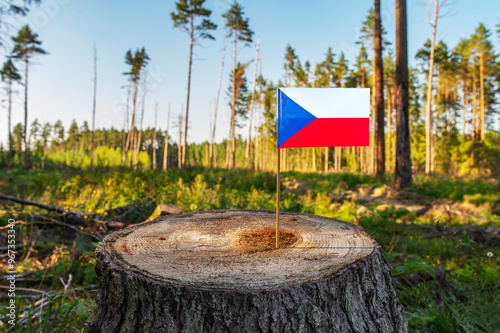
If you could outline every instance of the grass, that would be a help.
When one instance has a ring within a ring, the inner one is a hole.
[[[428,218],[420,218],[405,210],[387,209],[383,211],[376,210],[374,205],[367,205],[369,213],[361,217],[356,213],[359,206],[351,200],[335,202],[329,194],[337,188],[353,189],[359,186],[383,186],[371,176],[359,174],[325,174],[285,172],[282,177],[298,180],[310,190],[306,194],[282,193],[282,210],[303,212],[332,217],[359,224],[382,245],[386,259],[391,266],[398,297],[405,307],[411,332],[498,332],[500,325],[500,246],[480,241],[473,230],[490,226],[500,227],[499,216],[492,214],[486,224],[468,229],[453,219],[437,223]],[[159,171],[136,171],[115,169],[88,171],[74,169],[52,170],[11,170],[0,173],[0,192],[65,207],[75,211],[97,213],[102,218],[123,206],[131,209],[126,217],[131,224],[145,220],[159,203],[176,204],[185,211],[213,209],[275,209],[275,174],[264,172],[250,172],[238,170],[190,168],[169,170],[166,174]],[[42,297],[31,294],[17,300],[18,318],[22,323],[16,332],[49,332],[82,331],[83,324],[91,320],[96,294],[93,251],[98,244],[86,236],[55,226],[40,227],[16,225],[16,243],[21,245],[16,259],[18,273],[27,276],[26,280],[18,281],[19,286],[49,291],[51,296],[50,305],[35,311],[37,302]],[[496,181],[415,177],[415,185],[407,191],[432,196],[470,202],[477,205],[485,204],[499,205],[500,187]],[[67,279],[70,273],[73,277],[70,290],[65,294],[59,278]],[[1,209],[34,212],[35,208],[12,205]],[[4,225],[11,216],[22,219],[27,217],[7,214],[0,218],[0,224]],[[307,267],[305,271],[324,269],[324,267]],[[6,306],[8,300],[2,296],[0,306]],[[0,332],[5,332],[8,326],[4,320]]]

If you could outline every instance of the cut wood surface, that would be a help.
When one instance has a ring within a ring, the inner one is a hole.
[[[191,212],[166,216],[107,235],[97,251],[97,273],[100,289],[93,329],[100,332],[243,332],[297,332],[407,332],[403,308],[397,300],[388,265],[383,258],[380,246],[358,226],[333,219],[302,213],[282,213],[280,225],[282,248],[274,249],[274,233],[275,213],[271,211],[229,210]]]

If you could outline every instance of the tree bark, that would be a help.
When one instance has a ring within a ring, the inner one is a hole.
[[[376,169],[376,176],[379,181],[383,181],[385,173],[385,147],[384,126],[385,128],[384,119],[384,90],[382,50],[382,30],[380,12],[380,0],[375,0],[374,11],[374,47],[375,69],[374,68],[375,76],[375,88],[374,97],[376,113],[376,134],[377,146]]]
[[[152,166],[153,170],[156,170],[157,163],[156,148],[156,135],[157,119],[158,103],[155,103],[155,124],[153,130],[152,149],[153,149],[152,156]]]
[[[399,190],[410,186],[412,182],[412,168],[409,123],[408,77],[407,36],[407,21],[406,0],[396,0],[396,62],[395,69],[396,91],[396,149],[395,156],[396,160],[395,167],[395,188]]]
[[[231,142],[229,159],[230,157],[230,168],[233,169],[235,168],[235,108],[237,88],[236,85],[236,65],[237,43],[237,30],[235,26],[234,33],[234,39],[233,62],[233,80],[232,99],[232,103],[231,126],[231,135],[230,140]]]
[[[12,163],[12,151],[13,153],[12,144],[12,135],[11,126],[12,106],[12,79],[9,79],[8,84],[7,92],[8,98],[8,141],[9,139],[8,145],[9,149],[8,156],[8,167],[10,170]]]
[[[427,91],[426,114],[426,163],[425,170],[426,174],[431,174],[432,143],[432,95],[433,75],[434,63],[435,41],[439,8],[438,4],[438,0],[434,0],[434,16],[432,24],[433,31],[432,34],[432,39],[429,62],[428,84]]]
[[[142,134],[143,128],[143,123],[145,104],[145,99],[147,91],[147,78],[145,78],[143,85],[144,92],[143,93],[141,116],[140,126],[138,136],[136,144],[135,156],[134,169],[138,169],[137,168],[139,161],[139,156],[141,145]]]
[[[91,332],[321,332],[408,332],[403,307],[397,299],[388,264],[384,259],[381,247],[358,226],[332,219],[301,213],[281,213],[280,249],[274,250],[275,237],[267,242],[271,247],[252,247],[248,241],[252,232],[275,226],[275,212],[271,211],[202,211],[170,215],[145,223],[124,229],[107,236],[96,252],[96,274],[100,290],[97,300],[97,308]],[[296,237],[292,243],[284,241],[292,234]]]
[[[245,168],[248,169],[252,164],[251,157],[252,141],[251,132],[252,128],[253,112],[254,104],[255,92],[257,73],[258,61],[259,55],[259,51],[260,39],[258,39],[256,50],[255,62],[254,71],[254,76],[253,85],[249,110],[250,110],[249,123],[249,131],[246,149],[246,157]]]
[[[184,143],[181,156],[181,166],[185,166],[186,162],[187,139],[188,121],[189,102],[190,98],[190,87],[191,79],[192,61],[192,57],[194,41],[194,17],[190,17],[190,45],[189,58],[188,77],[187,90],[186,105],[186,109],[184,121],[185,121],[184,126]]]
[[[324,150],[324,171],[327,172],[328,172],[329,156],[329,147],[325,147]]]
[[[94,150],[95,146],[94,141],[95,121],[96,101],[96,97],[97,75],[97,58],[96,47],[94,43],[94,77],[93,98],[93,102],[92,123],[91,143],[90,162],[90,169],[93,170],[94,164]]]
[[[27,142],[27,137],[28,111],[28,99],[27,101],[28,95],[28,69],[29,63],[27,55],[25,58],[25,88],[24,105],[25,109],[24,126],[24,133],[25,131],[24,138],[24,168],[28,168],[28,150],[29,148]]]
[[[480,138],[483,143],[485,140],[485,98],[484,77],[484,54],[482,51],[480,54],[480,132]]]
[[[213,168],[216,164],[216,159],[217,155],[216,152],[215,135],[216,131],[217,113],[218,109],[219,101],[221,86],[223,72],[225,55],[227,43],[229,35],[226,32],[224,43],[221,62],[221,69],[220,69],[218,85],[217,94],[215,103],[213,128],[211,144],[212,146],[210,160],[210,167]]]

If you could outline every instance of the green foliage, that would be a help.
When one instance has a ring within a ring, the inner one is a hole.
[[[480,178],[474,179],[455,178],[435,177],[428,177],[418,176],[414,178],[414,184],[413,188],[408,189],[408,191],[436,197],[444,197],[456,200],[463,200],[465,195],[484,196],[491,195],[488,199],[495,198],[498,200],[498,195],[500,192],[500,184],[498,181],[490,182]],[[476,203],[479,201],[476,196]]]
[[[10,331],[6,329],[11,325],[3,325],[1,332],[28,333],[60,333],[73,331],[85,321],[90,315],[89,309],[81,302],[77,299],[72,301],[68,300],[64,297],[56,296],[52,296],[45,300],[44,306],[35,307],[34,304],[30,304],[23,316],[19,313],[20,306],[25,302],[23,298],[16,298],[16,311],[14,320],[15,324]]]
[[[374,177],[355,173],[341,173],[323,174],[288,171],[283,173],[283,179],[288,178],[301,182],[308,190],[306,194],[290,191],[282,191],[281,210],[317,214],[359,224],[383,246],[385,258],[393,268],[392,273],[398,293],[398,297],[405,307],[411,332],[495,332],[500,296],[500,253],[497,247],[486,246],[467,230],[435,236],[452,228],[460,227],[455,220],[439,225],[429,219],[419,217],[405,209],[377,209],[377,204],[365,204],[369,211],[361,216],[357,214],[359,205],[350,200],[334,200],[332,194],[336,189],[351,190],[359,186],[379,186]],[[275,209],[276,178],[274,173],[192,167],[181,169],[170,169],[166,172],[154,170],[102,169],[83,172],[78,169],[66,169],[62,171],[22,170],[9,170],[0,175],[1,192],[50,203],[62,205],[73,210],[97,212],[102,220],[131,208],[126,218],[131,223],[141,222],[152,212],[156,204],[163,203],[177,204],[185,211],[216,209]],[[69,245],[47,240],[34,242],[34,250],[41,256],[57,258],[46,273],[39,271],[34,274],[51,281],[48,285],[61,288],[57,277],[72,275],[74,285],[87,285],[95,283],[93,250],[99,245],[81,234]],[[417,177],[411,191],[442,197],[455,198],[477,204],[487,203],[498,199],[498,183],[481,180],[472,180]],[[82,304],[74,306],[69,316],[72,322],[83,323],[91,312],[84,297]],[[61,322],[71,304],[58,298],[58,303],[62,308],[57,316]],[[19,264],[21,271],[33,269],[33,258]],[[21,240],[29,233],[28,227],[20,226],[18,230]],[[51,322],[57,306],[55,304],[47,322]],[[38,328],[39,321],[31,322],[33,329]],[[490,225],[499,225],[497,220],[491,220]],[[18,179],[14,183],[8,179]]]

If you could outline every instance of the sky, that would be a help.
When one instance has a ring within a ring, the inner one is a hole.
[[[12,47],[11,38],[23,24],[28,24],[37,33],[47,54],[36,56],[29,68],[29,99],[28,124],[36,118],[40,121],[53,123],[60,119],[67,129],[74,118],[80,126],[85,121],[91,123],[92,115],[94,42],[97,50],[97,93],[96,128],[123,128],[127,95],[127,78],[122,74],[128,70],[124,58],[126,51],[144,47],[151,60],[147,66],[149,86],[145,103],[144,127],[154,126],[156,104],[158,108],[157,124],[159,128],[166,129],[170,109],[170,133],[175,142],[178,131],[174,124],[186,103],[189,39],[186,33],[174,28],[170,15],[175,9],[175,0],[124,0],[118,1],[78,0],[42,0],[42,6],[33,6],[26,17],[11,19],[8,31],[3,31],[4,47],[0,52],[2,63]],[[260,39],[262,74],[275,82],[285,77],[283,68],[285,48],[290,43],[303,64],[307,59],[313,64],[322,61],[329,46],[338,55],[342,50],[353,64],[359,48],[355,41],[359,40],[361,25],[373,4],[373,0],[241,0],[255,42],[247,46],[238,43],[237,61],[248,62],[254,58],[256,42]],[[216,40],[200,40],[194,49],[189,119],[188,142],[203,142],[209,138],[209,129],[212,123],[224,38],[222,14],[231,6],[233,0],[206,0],[206,7],[212,11],[211,19],[220,28],[213,33]],[[469,37],[481,21],[493,32],[491,37],[498,53],[499,39],[494,32],[500,18],[498,0],[447,0],[450,5],[441,10],[446,16],[438,22],[437,38],[454,47],[460,39]],[[423,0],[407,0],[408,12],[408,50],[410,66],[415,64],[414,54],[432,34]],[[230,111],[226,94],[232,63],[233,45],[229,42],[226,54],[217,123],[216,142],[226,138],[229,133]],[[393,49],[395,38],[395,0],[381,0],[382,22]],[[24,114],[22,86],[16,86],[18,92],[14,99],[12,123],[24,122]],[[7,104],[3,95],[0,111],[0,142],[7,143]],[[253,62],[246,73],[250,90],[253,80]],[[237,129],[237,134],[247,135],[248,128]],[[142,106],[142,95],[138,103],[138,112]]]

